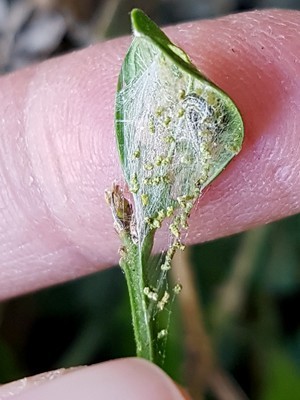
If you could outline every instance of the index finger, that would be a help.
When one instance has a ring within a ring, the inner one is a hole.
[[[1,89],[0,183],[1,187],[0,258],[0,299],[80,276],[116,263],[118,259],[118,238],[114,231],[110,211],[104,200],[104,192],[113,182],[122,180],[114,138],[113,115],[114,96],[118,72],[129,42],[128,37],[100,44],[67,56],[54,59],[0,79]],[[186,51],[201,71],[231,96],[238,106],[245,122],[245,140],[242,152],[226,169],[201,199],[190,220],[189,241],[194,243],[226,235],[299,212],[300,185],[299,106],[299,35],[300,13],[295,11],[266,11],[233,15],[222,19],[184,24],[166,29],[171,39]]]

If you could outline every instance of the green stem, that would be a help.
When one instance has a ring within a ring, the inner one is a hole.
[[[134,243],[132,241],[128,234],[124,232],[124,234],[120,235],[124,246],[124,254],[120,261],[120,265],[125,274],[129,293],[132,319],[133,326],[136,345],[137,356],[148,360],[154,362],[155,354],[153,343],[153,331],[150,316],[148,310],[147,300],[144,293],[145,284],[144,275],[144,267],[148,263],[153,243],[154,232],[152,232],[145,238],[143,247],[141,247]]]

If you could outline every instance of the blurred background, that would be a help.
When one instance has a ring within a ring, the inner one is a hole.
[[[300,215],[241,234],[190,248],[181,259],[174,260],[185,265],[186,271],[194,276],[194,282],[197,288],[192,305],[174,303],[165,366],[168,373],[184,386],[189,386],[195,400],[202,398],[203,386],[208,388],[205,399],[229,400],[226,389],[240,399],[244,398],[239,387],[253,400],[300,400]],[[52,369],[82,364],[88,364],[118,357],[131,356],[135,353],[126,285],[121,270],[117,267],[85,278],[9,301],[0,305],[0,383]],[[129,12],[133,7],[140,7],[159,24],[167,24],[196,19],[217,17],[225,14],[259,8],[275,7],[300,9],[300,0],[153,0],[149,1],[119,0],[0,0],[0,72],[4,74],[35,62],[86,46],[97,41],[130,33]],[[185,334],[198,328],[202,337],[198,343],[187,344]],[[206,372],[214,359],[218,359],[218,373],[207,379]],[[191,318],[197,326],[191,326],[186,311],[190,305],[197,315]],[[189,288],[190,275],[182,278]],[[197,372],[194,378],[192,371]]]

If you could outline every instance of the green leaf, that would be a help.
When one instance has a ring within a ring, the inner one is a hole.
[[[240,113],[230,98],[200,73],[183,50],[173,44],[154,22],[149,19],[141,10],[136,9],[131,12],[131,18],[134,38],[122,65],[119,77],[117,90],[115,120],[117,142],[121,163],[125,178],[132,195],[133,205],[126,199],[118,185],[114,185],[113,191],[107,194],[107,199],[112,209],[116,227],[123,245],[120,264],[124,271],[127,281],[132,312],[133,323],[138,355],[159,363],[160,346],[167,334],[167,326],[160,323],[164,321],[163,313],[171,297],[180,290],[180,285],[169,292],[166,283],[166,273],[171,267],[171,260],[176,250],[184,247],[181,242],[182,231],[187,228],[187,221],[195,201],[201,192],[222,170],[235,155],[240,151],[243,138],[243,125]],[[166,219],[170,235],[170,242],[162,264],[151,266],[151,252],[155,233]]]
[[[116,102],[116,126],[117,140],[121,163],[128,186],[133,194],[136,214],[138,236],[142,240],[152,228],[159,227],[162,220],[175,209],[183,209],[187,218],[194,201],[202,190],[219,174],[233,157],[240,151],[243,138],[243,124],[239,111],[229,97],[206,78],[197,70],[183,50],[174,45],[160,29],[141,10],[135,9],[131,14],[134,39],[126,56],[120,72]],[[180,224],[176,228],[181,229]]]

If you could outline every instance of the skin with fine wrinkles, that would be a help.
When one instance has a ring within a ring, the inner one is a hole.
[[[113,181],[122,182],[115,142],[113,122],[114,95],[121,62],[130,42],[128,37],[94,46],[67,56],[54,59],[20,72],[1,78],[0,107],[0,298],[5,298],[69,279],[106,267],[118,261],[118,238],[114,232],[110,212],[104,200],[104,190],[111,187]],[[212,21],[204,21],[185,24],[165,29],[171,40],[182,47],[204,74],[229,94],[240,110],[245,124],[245,139],[242,151],[201,198],[191,217],[189,235],[190,242],[198,242],[222,236],[295,213],[300,211],[300,184],[299,109],[300,99],[299,76],[300,72],[299,45],[300,12],[276,10],[235,15]]]

